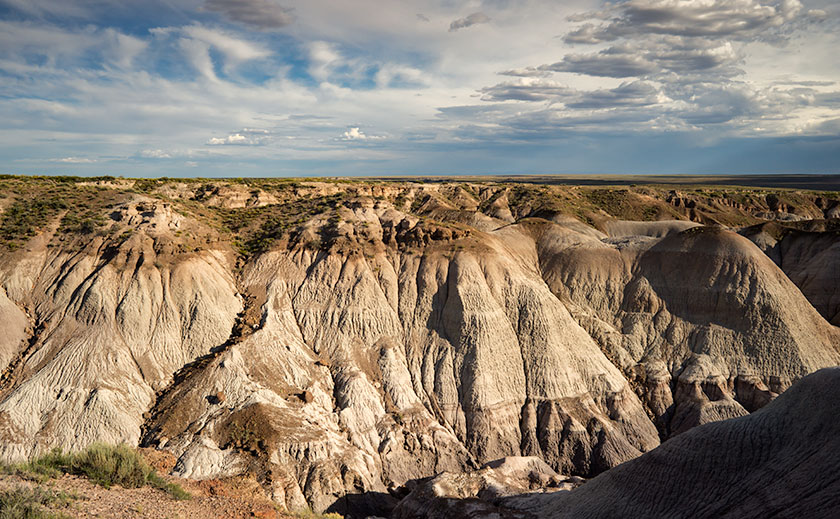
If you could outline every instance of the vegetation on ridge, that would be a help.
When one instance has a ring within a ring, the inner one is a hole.
[[[102,444],[93,444],[83,451],[76,453],[66,453],[59,449],[55,449],[48,453],[23,464],[4,468],[4,472],[17,474],[25,478],[41,482],[67,474],[81,475],[106,488],[116,485],[126,488],[139,488],[147,485],[165,491],[177,500],[190,499],[190,494],[177,484],[168,482],[153,469],[136,450],[125,445],[114,446]]]
[[[62,250],[79,251],[99,237],[109,246],[117,247],[136,225],[119,220],[119,211],[142,196],[138,206],[162,204],[200,224],[203,230],[175,229],[176,243],[168,249],[183,252],[198,250],[217,240],[228,244],[245,259],[278,246],[301,246],[324,249],[332,247],[340,224],[346,234],[349,222],[357,229],[348,233],[361,243],[370,239],[363,222],[347,221],[347,215],[362,207],[391,207],[438,227],[470,223],[476,213],[506,221],[533,217],[551,219],[558,214],[570,216],[599,229],[610,219],[645,221],[681,219],[705,224],[741,227],[767,222],[764,213],[782,213],[814,219],[840,203],[837,193],[820,191],[793,191],[789,189],[696,184],[621,184],[575,185],[543,178],[530,181],[492,178],[468,180],[445,179],[397,179],[388,181],[364,179],[355,181],[328,179],[151,179],[0,176],[0,246],[0,251],[17,249],[33,237],[49,229],[56,229],[47,242],[50,247],[61,243]]]

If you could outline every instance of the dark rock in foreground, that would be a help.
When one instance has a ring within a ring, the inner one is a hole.
[[[652,451],[604,473],[573,491],[541,492],[501,498],[492,495],[485,499],[477,493],[464,499],[460,508],[451,502],[444,508],[435,505],[431,500],[452,501],[440,495],[442,490],[454,495],[456,491],[440,484],[447,478],[439,476],[414,490],[397,508],[394,516],[400,519],[433,518],[440,510],[465,511],[464,517],[561,518],[646,517],[691,518],[736,518],[805,517],[812,519],[838,517],[840,509],[840,368],[828,368],[807,376],[773,402],[751,415],[697,427],[668,441]]]

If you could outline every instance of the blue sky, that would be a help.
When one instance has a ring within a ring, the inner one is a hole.
[[[551,173],[840,173],[840,5],[834,0],[632,0],[609,3],[591,0],[437,0],[407,2],[300,0],[0,0],[0,159],[3,173],[147,176],[272,176]]]

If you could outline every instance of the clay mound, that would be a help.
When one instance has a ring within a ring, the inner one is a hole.
[[[555,227],[542,230],[537,238],[542,276],[553,292],[568,305],[576,319],[632,381],[653,416],[663,438],[702,423],[746,414],[764,405],[794,381],[815,370],[840,363],[838,330],[823,319],[786,275],[755,244],[735,233],[711,227],[697,227],[661,238],[635,237],[600,240]]]
[[[778,244],[779,263],[782,269],[799,288],[818,311],[830,322],[835,325],[840,325],[840,242],[837,238],[837,233],[801,232],[790,232]]]
[[[603,474],[570,493],[513,498],[504,503],[509,507],[525,511],[536,517],[574,518],[619,517],[721,518],[808,517],[813,519],[835,517],[840,509],[840,421],[836,420],[840,409],[840,368],[828,368],[807,376],[772,403],[752,415],[698,427],[666,443],[649,453]]]
[[[710,228],[704,228],[686,232],[664,239],[642,255],[637,263],[636,276],[645,280],[645,287],[638,287],[638,293],[655,294],[670,314],[715,333],[717,326],[756,339],[733,352],[727,344],[704,337],[689,338],[704,350],[694,351],[725,359],[734,367],[749,358],[755,362],[751,365],[793,378],[837,362],[837,352],[831,346],[837,334],[804,299],[793,283],[763,254],[748,240],[734,233]],[[629,310],[660,310],[639,299],[635,307],[625,306]],[[792,349],[799,358],[791,358]],[[778,343],[788,343],[788,347],[781,347]]]

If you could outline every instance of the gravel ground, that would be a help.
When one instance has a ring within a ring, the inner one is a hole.
[[[94,518],[109,519],[178,519],[233,518],[292,519],[294,516],[277,511],[274,504],[265,496],[257,482],[250,478],[233,478],[222,480],[193,481],[164,475],[174,466],[174,460],[163,453],[145,450],[144,454],[152,465],[169,481],[179,484],[193,496],[191,500],[177,501],[166,492],[148,486],[136,489],[126,489],[116,486],[106,489],[89,481],[84,477],[69,475],[40,484],[12,475],[0,475],[0,493],[22,486],[29,487],[38,486],[74,496],[68,506],[56,505],[52,510],[73,518],[86,519]]]

